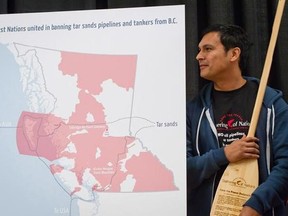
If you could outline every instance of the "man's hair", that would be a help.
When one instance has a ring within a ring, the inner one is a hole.
[[[224,47],[226,52],[232,48],[237,47],[239,47],[241,51],[239,62],[239,67],[243,73],[246,68],[249,55],[249,49],[252,44],[249,40],[246,32],[243,28],[239,27],[241,26],[233,25],[216,24],[209,27],[205,30],[204,31],[202,35],[203,36],[208,33],[212,32],[216,32],[219,34],[220,40]]]

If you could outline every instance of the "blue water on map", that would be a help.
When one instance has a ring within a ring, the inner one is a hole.
[[[7,46],[0,43],[0,211],[1,215],[13,216],[17,216],[21,215],[26,216],[51,216],[58,212],[62,215],[70,215],[67,212],[61,213],[62,209],[69,209],[70,205],[70,198],[57,183],[46,165],[36,157],[24,155],[20,155],[17,148],[16,137],[16,131],[17,123],[22,111],[29,111],[25,94],[23,93],[19,68],[14,56],[7,48]]]

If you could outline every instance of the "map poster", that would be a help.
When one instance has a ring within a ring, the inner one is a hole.
[[[56,215],[73,216],[164,216],[186,215],[186,207],[185,80],[185,34],[184,5],[174,6],[59,12],[16,14],[0,15],[0,182],[0,214],[12,216],[26,215],[33,216],[52,216]]]

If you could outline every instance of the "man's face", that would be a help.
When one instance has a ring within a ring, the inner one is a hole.
[[[220,38],[217,32],[210,32],[203,36],[203,37],[199,44],[199,52],[196,57],[199,63],[200,71],[200,75],[201,77],[215,82],[222,79],[223,77],[228,75],[230,63],[229,58],[229,52],[230,51],[226,52],[224,47],[220,40]]]

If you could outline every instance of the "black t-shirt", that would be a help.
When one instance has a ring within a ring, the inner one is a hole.
[[[257,94],[258,86],[255,82],[247,81],[241,88],[231,91],[221,91],[213,90],[212,94],[213,100],[213,104],[214,120],[218,135],[219,144],[221,148],[222,147],[228,145],[234,141],[234,140],[241,139],[243,135],[247,135],[249,128],[253,110]],[[216,189],[226,166],[223,166],[217,173],[215,184],[215,189]],[[216,190],[213,191],[216,192]]]
[[[221,91],[213,90],[213,108],[215,125],[218,133],[218,137],[219,143],[221,147],[228,145],[235,140],[240,139],[244,134],[247,135],[254,106],[258,88],[258,86],[255,82],[247,81],[242,87],[236,90],[230,91]]]

